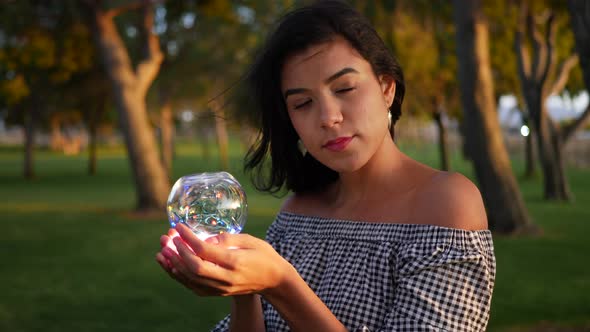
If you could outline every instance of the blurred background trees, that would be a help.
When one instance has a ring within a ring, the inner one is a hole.
[[[65,2],[25,1],[5,4],[0,17],[2,21],[2,47],[0,51],[0,71],[2,75],[0,86],[1,104],[7,109],[6,116],[8,122],[20,124],[24,127],[24,166],[23,173],[26,178],[33,178],[35,174],[33,163],[33,148],[36,130],[41,127],[47,128],[51,123],[59,127],[60,118],[65,118],[66,113],[76,112],[61,97],[65,92],[67,84],[75,75],[90,70],[94,60],[94,52],[89,35],[83,24],[69,9],[71,4]]]
[[[31,1],[4,1],[0,17],[0,107],[3,124],[23,128],[23,176],[33,178],[35,174],[33,159],[37,132],[48,136],[42,145],[68,153],[88,152],[88,174],[97,173],[97,148],[102,133],[123,137],[135,183],[137,208],[144,211],[163,208],[170,184],[176,141],[188,133],[196,144],[202,146],[204,159],[214,155],[208,148],[210,140],[217,143],[220,168],[230,169],[228,141],[235,136],[247,150],[256,128],[241,80],[258,47],[278,17],[295,6],[311,2],[302,0],[197,0],[189,1],[103,0]],[[567,101],[583,94],[590,83],[589,5],[584,1],[517,1],[507,2],[400,0],[354,1],[349,2],[366,15],[402,64],[407,86],[400,141],[416,122],[419,130],[429,127],[439,148],[441,169],[452,170],[451,150],[457,140],[464,157],[471,161],[488,210],[491,224],[496,230],[509,233],[534,229],[515,181],[506,144],[517,138],[524,148],[519,153],[526,162],[526,175],[534,176],[537,162],[543,175],[544,188],[539,188],[539,195],[548,199],[567,200],[570,196],[564,168],[564,146],[587,125],[588,110],[568,119],[553,116],[548,109],[548,99],[558,96]],[[521,119],[516,128],[504,124],[499,106],[506,99],[513,100],[513,114]],[[527,135],[518,134],[521,125],[529,131]]]

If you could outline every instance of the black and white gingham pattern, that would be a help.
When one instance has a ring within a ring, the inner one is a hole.
[[[434,331],[484,331],[488,320],[492,293],[495,277],[495,259],[490,231],[470,231],[427,225],[391,224],[339,220],[305,216],[281,212],[267,232],[267,241],[296,268],[301,276],[342,323],[351,331]],[[263,299],[263,307],[267,332],[290,330],[274,308]],[[213,331],[227,331],[229,326],[229,315],[215,327]]]

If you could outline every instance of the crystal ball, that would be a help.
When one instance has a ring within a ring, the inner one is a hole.
[[[177,180],[172,188],[167,201],[167,214],[171,226],[175,227],[178,223],[182,223],[189,227],[198,238],[203,239],[226,232],[233,234],[241,232],[247,218],[247,202],[246,195],[238,181],[230,174],[226,172],[215,172],[186,175]]]

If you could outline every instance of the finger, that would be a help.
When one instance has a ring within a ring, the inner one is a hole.
[[[203,260],[217,264],[226,266],[230,259],[230,254],[226,248],[216,245],[208,243],[197,238],[188,228],[183,226],[178,229],[180,237],[173,240],[173,242],[177,247],[183,245],[191,249],[192,253],[184,251],[184,255],[188,257],[182,256],[186,259],[192,255],[196,255]],[[200,262],[196,261],[197,265]]]
[[[166,257],[169,257],[170,265],[169,273],[171,277],[175,279],[180,282],[188,288],[191,289],[199,285],[200,281],[199,275],[195,275],[192,264],[188,265],[185,263],[181,256],[180,256],[174,252],[169,248],[165,248],[164,251]]]
[[[172,267],[173,264],[168,262],[162,253],[157,253],[156,259],[160,265],[171,278],[177,281],[200,296],[208,296],[221,295],[223,291],[221,290],[223,287],[227,287],[227,284],[221,282],[208,279],[208,278],[191,275],[183,266],[174,265],[178,267]]]
[[[156,261],[161,265],[164,270],[168,271],[171,269],[170,265],[168,261],[162,254],[163,253],[157,253],[156,256]]]
[[[160,244],[161,248],[162,248],[166,247],[171,239],[168,235],[162,235],[160,238]]]
[[[223,267],[210,261],[204,259],[195,254],[189,246],[180,238],[176,238],[174,241],[178,249],[179,254],[187,268],[192,273],[191,276],[195,281],[197,277],[220,282],[227,285],[228,275],[229,271]],[[213,244],[208,246],[214,246]]]
[[[174,272],[174,270],[180,271],[185,269],[184,264],[179,254],[169,247],[166,247],[161,250],[162,255],[166,258],[169,264],[170,268],[171,271]]]
[[[178,273],[176,269],[172,267],[171,263],[166,259],[162,253],[158,253],[156,256],[156,260],[168,275],[185,286],[188,287],[188,281],[182,274]]]
[[[172,240],[172,238],[166,235],[162,235],[160,238],[160,242],[161,248],[163,248],[167,247],[171,249],[175,252],[177,252],[177,250]]]
[[[180,235],[178,233],[174,228],[170,228],[168,231],[168,236],[171,238],[173,238]]]
[[[169,260],[171,264],[173,274],[178,275],[182,275],[185,279],[192,280],[199,276],[199,275],[203,270],[201,266],[203,261],[198,257],[192,251],[178,236],[174,241],[178,244],[173,244],[178,251],[176,252],[167,247],[163,249],[164,254]]]
[[[205,262],[201,257],[196,254],[191,246],[184,241],[181,237],[173,238],[173,244],[177,247],[178,253],[182,260],[186,263],[191,265],[191,272],[196,273],[200,273],[202,269],[201,264],[202,266]],[[206,262],[210,264],[210,262]]]
[[[211,241],[216,241],[221,245],[227,248],[236,249],[253,249],[267,243],[262,240],[248,234],[234,234],[225,233],[215,236],[216,240]]]
[[[186,226],[182,224],[177,224],[176,229],[182,240],[196,253],[200,257],[210,261],[214,261],[217,255],[222,255],[222,251],[218,250],[216,251],[211,248],[214,247],[210,242],[208,243],[200,239]],[[219,257],[219,259],[223,260],[223,257]]]
[[[219,240],[218,236],[211,236],[207,238],[204,241],[210,244],[219,244]]]
[[[183,224],[179,223],[180,224],[177,224],[173,230],[178,236],[182,237],[184,241],[191,240],[199,240],[196,236],[190,229],[190,228]]]

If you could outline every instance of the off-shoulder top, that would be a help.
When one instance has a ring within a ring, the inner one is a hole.
[[[338,319],[351,331],[484,331],[489,318],[491,299],[494,285],[496,264],[491,233],[487,230],[464,230],[431,225],[363,222],[307,216],[281,211],[267,231],[266,239],[278,253],[293,265],[301,276]],[[267,332],[290,331],[288,326],[271,304],[262,299],[262,304]],[[230,317],[228,316],[213,328],[215,332],[228,330]]]

